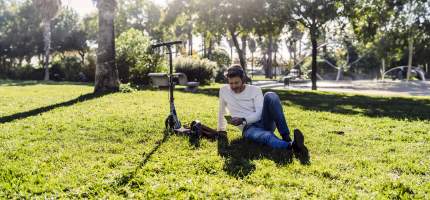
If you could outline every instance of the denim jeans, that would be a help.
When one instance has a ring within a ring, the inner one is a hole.
[[[247,139],[263,144],[267,145],[275,149],[286,149],[291,147],[291,139],[289,135],[290,131],[287,124],[283,111],[282,107],[281,102],[277,94],[272,92],[269,92],[264,95],[264,101],[262,114],[261,118],[258,122],[251,124],[247,125],[244,129],[243,135]],[[277,128],[281,135],[283,140],[279,138],[274,134],[275,128]]]

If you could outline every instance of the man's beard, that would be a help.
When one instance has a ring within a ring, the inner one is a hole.
[[[237,88],[235,88],[232,90],[236,93],[238,93],[242,92],[245,86],[244,83],[243,85]]]

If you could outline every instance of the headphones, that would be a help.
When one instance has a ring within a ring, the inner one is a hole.
[[[246,75],[244,70],[243,69],[240,65],[232,65],[232,66],[228,68],[226,72],[224,74],[227,79],[228,77],[228,75],[232,73],[233,73],[237,74],[236,73],[244,80],[246,79]]]

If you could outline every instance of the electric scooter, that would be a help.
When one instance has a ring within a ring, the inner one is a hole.
[[[159,43],[161,44],[151,45],[152,49],[158,48],[161,47],[166,47],[168,52],[167,53],[169,56],[169,72],[168,76],[169,88],[169,97],[170,109],[170,113],[166,119],[165,122],[165,128],[171,132],[183,131],[185,130],[180,130],[183,128],[177,114],[174,102],[174,92],[175,84],[177,83],[177,79],[173,75],[173,69],[172,46],[175,45],[182,44],[182,41],[172,41],[174,42]]]
[[[170,112],[168,116],[165,120],[165,127],[167,131],[176,133],[189,134],[193,136],[200,137],[202,134],[209,137],[213,137],[218,132],[202,124],[198,120],[194,120],[189,127],[184,127],[179,120],[175,106],[174,99],[174,91],[175,85],[179,83],[178,77],[173,76],[173,65],[172,50],[172,46],[175,45],[182,44],[182,41],[172,41],[174,42],[169,42],[152,45],[151,48],[154,49],[162,47],[167,47],[167,53],[169,56],[169,72],[168,76],[169,88],[169,96]]]

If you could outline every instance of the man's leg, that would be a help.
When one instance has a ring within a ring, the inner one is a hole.
[[[287,142],[278,138],[272,131],[264,130],[266,129],[256,126],[252,125],[244,131],[244,137],[247,139],[254,141],[258,143],[267,145],[275,149],[290,149],[292,148],[292,144],[291,142]]]
[[[284,140],[288,142],[291,141],[290,132],[283,111],[280,99],[276,93],[272,92],[267,92],[264,96],[264,101],[261,121],[261,125],[262,125],[264,129],[269,130],[273,132],[275,128],[275,124],[283,139]]]

